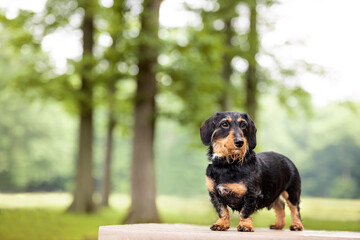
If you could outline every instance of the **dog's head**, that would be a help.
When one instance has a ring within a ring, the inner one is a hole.
[[[229,163],[229,157],[232,161],[239,160],[243,160],[247,151],[254,149],[256,146],[256,132],[257,130],[255,124],[247,113],[229,112],[220,112],[216,113],[203,123],[200,129],[201,140],[205,146],[212,146],[213,153],[213,157],[225,157]]]

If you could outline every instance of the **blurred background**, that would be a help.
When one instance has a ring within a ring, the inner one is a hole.
[[[0,0],[0,239],[96,239],[99,225],[148,222],[183,223],[210,225],[218,218],[208,198],[204,177],[207,164],[206,147],[201,144],[199,130],[200,124],[217,111],[233,111],[248,112],[256,122],[258,144],[255,151],[276,151],[288,156],[298,166],[302,179],[302,217],[306,229],[360,231],[360,81],[359,77],[360,33],[358,29],[360,2],[353,0],[240,0],[226,1],[204,0],[13,0]],[[274,211],[263,210],[254,215],[255,227],[267,227],[275,221]],[[237,213],[233,213],[232,226],[236,226],[239,218]],[[287,212],[287,228],[291,222]]]

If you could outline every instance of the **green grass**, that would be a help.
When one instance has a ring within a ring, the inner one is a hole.
[[[72,239],[76,240],[93,239],[97,239],[98,226],[107,225],[119,224],[125,215],[130,203],[129,197],[125,195],[115,194],[111,196],[110,200],[111,208],[103,209],[92,215],[65,213],[65,209],[71,203],[71,195],[64,193],[31,193],[27,194],[0,194],[0,240],[19,240],[24,239],[31,240]],[[360,200],[331,199],[309,198],[304,197],[301,204],[301,211],[304,224],[306,229],[321,230],[335,230],[360,231]],[[183,223],[203,225],[209,225],[215,221],[217,217],[207,197],[187,198],[168,196],[160,196],[157,200],[159,211],[163,222],[170,223]],[[275,215],[273,211],[262,210],[254,215],[254,223],[256,228],[262,227],[266,228],[275,221]],[[235,227],[239,222],[238,212],[232,213],[231,227]],[[290,222],[290,215],[287,209],[287,228]]]

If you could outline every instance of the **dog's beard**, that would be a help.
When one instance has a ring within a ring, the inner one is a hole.
[[[221,151],[214,152],[212,155],[212,159],[215,160],[216,158],[220,158],[224,157],[228,163],[229,164],[233,163],[237,161],[241,162],[241,164],[242,164],[245,158],[246,154],[248,150],[248,148],[247,146],[243,148],[233,149],[221,148]]]
[[[230,164],[240,160],[242,164],[245,158],[245,157],[248,150],[247,140],[246,138],[242,139],[245,141],[241,147],[236,147],[234,143],[234,141],[233,134],[229,134],[228,136],[224,138],[220,138],[215,140],[212,145],[213,149],[213,155],[212,157],[214,161],[216,157],[217,158],[225,157],[226,161]]]
[[[227,154],[226,159],[229,164],[232,163],[236,161],[241,161],[239,162],[243,163],[246,153],[246,150],[245,153],[243,153],[228,155]]]

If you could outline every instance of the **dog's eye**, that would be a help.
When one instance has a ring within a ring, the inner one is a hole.
[[[222,123],[221,122],[221,126],[224,128],[228,128],[229,127],[229,123],[226,121]]]
[[[240,128],[243,130],[247,129],[245,128],[247,127],[245,122],[243,120],[240,124]]]

